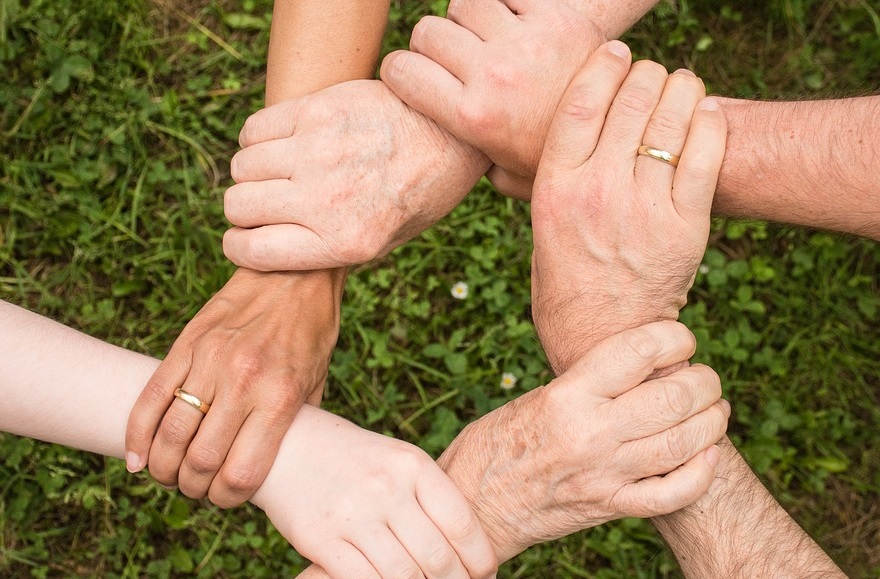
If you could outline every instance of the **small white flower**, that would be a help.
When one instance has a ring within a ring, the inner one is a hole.
[[[453,298],[460,300],[467,298],[469,290],[467,283],[461,281],[454,284],[451,289],[451,294]]]
[[[516,384],[518,380],[514,374],[508,372],[504,372],[502,376],[500,383],[500,387],[505,390],[509,390],[513,388]]]
[[[704,275],[708,273],[710,270],[709,266],[705,264],[701,264],[698,269],[699,273]]]

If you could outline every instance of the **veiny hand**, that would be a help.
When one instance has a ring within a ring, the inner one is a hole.
[[[598,28],[563,0],[532,2],[521,0],[454,0],[449,5],[447,19],[430,16],[423,17],[413,30],[409,51],[397,51],[385,57],[381,69],[381,78],[401,99],[465,142],[484,152],[496,164],[488,175],[502,193],[522,198],[528,198],[549,125],[563,92],[591,52],[605,40]]]
[[[284,433],[304,401],[319,404],[330,357],[337,338],[344,272],[284,273],[266,274],[239,269],[183,330],[168,355],[143,390],[131,412],[126,435],[127,463],[130,471],[141,470],[148,462],[151,475],[162,485],[175,486],[192,499],[207,496],[214,504],[224,508],[236,506],[249,498],[266,476]],[[206,415],[173,395],[178,386],[212,406]]]
[[[498,568],[490,541],[464,496],[427,454],[410,444],[365,430],[331,414],[307,406],[302,408],[286,437],[271,472],[253,500],[264,510],[281,534],[304,556],[337,578],[458,578],[491,576]],[[309,572],[313,576],[327,576],[316,567]]]
[[[528,393],[466,427],[438,461],[472,505],[495,546],[499,561],[503,562],[533,544],[558,538],[582,529],[626,516],[649,517],[678,510],[702,496],[712,483],[719,452],[713,445],[724,435],[730,411],[729,403],[721,399],[720,379],[709,367],[698,365],[683,368],[665,377],[646,380],[655,370],[683,363],[693,354],[696,343],[692,334],[678,322],[659,322],[619,333],[599,343],[568,371],[548,385]]]
[[[625,45],[614,40],[596,51],[568,88],[550,130],[536,179],[532,202],[534,245],[532,276],[533,314],[538,333],[554,368],[561,373],[596,341],[624,329],[663,319],[676,319],[692,284],[708,238],[712,200],[725,149],[726,127],[724,116],[714,99],[706,99],[703,83],[687,70],[670,75],[658,64],[646,61],[636,62],[630,71],[630,55]],[[678,168],[636,152],[643,143],[682,156]]]
[[[462,144],[425,117],[406,106],[381,82],[364,80],[343,83],[305,97],[280,103],[251,115],[242,130],[240,140],[244,149],[234,156],[231,168],[236,184],[226,191],[224,206],[227,218],[236,226],[224,236],[224,252],[235,264],[258,270],[298,270],[345,266],[370,261],[412,238],[445,216],[462,200],[490,164],[482,154]]]

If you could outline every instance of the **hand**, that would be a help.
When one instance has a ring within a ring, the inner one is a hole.
[[[300,412],[284,441],[274,467],[253,500],[267,515],[282,535],[304,556],[337,578],[364,577],[420,577],[443,578],[488,577],[497,570],[497,563],[488,538],[463,495],[428,455],[416,447],[389,437],[367,431],[331,414],[306,406]],[[322,576],[317,568],[310,572]]]
[[[530,392],[466,427],[438,461],[473,506],[494,544],[499,561],[505,561],[531,545],[626,516],[648,517],[678,510],[702,496],[712,483],[720,451],[712,446],[724,434],[731,407],[722,399],[719,378],[710,368],[700,365],[683,368],[664,378],[646,380],[655,370],[683,363],[694,353],[695,337],[678,322],[661,322],[628,330],[600,342],[568,371],[545,387]]]
[[[267,474],[284,433],[305,400],[317,405],[321,397],[330,357],[337,338],[344,272],[262,274],[239,269],[222,290],[216,294],[184,329],[167,356],[143,390],[131,412],[126,433],[127,463],[131,471],[141,470],[148,462],[150,473],[161,485],[178,486],[184,494],[195,499],[208,496],[213,503],[226,509],[248,500]],[[206,415],[173,395],[178,386],[212,406]]]
[[[410,46],[412,52],[400,51],[389,54],[382,63],[381,78],[407,104],[429,117],[463,141],[484,152],[495,164],[489,176],[502,193],[527,199],[549,125],[563,92],[591,52],[605,40],[599,28],[563,1],[527,2],[520,0],[468,0],[449,3],[448,19],[425,16],[413,30]]]
[[[553,367],[561,373],[596,341],[626,328],[662,319],[676,319],[692,284],[708,238],[713,194],[724,154],[726,122],[715,100],[706,98],[702,82],[687,70],[668,75],[663,66],[643,60],[630,67],[630,55],[624,44],[614,40],[596,51],[569,87],[551,127],[536,179],[532,203],[534,246],[532,275],[533,315],[538,332]],[[636,152],[643,143],[682,156],[678,168]]]
[[[463,145],[424,116],[407,107],[379,81],[352,81],[264,109],[249,117],[239,137],[244,148],[232,159],[232,175],[236,182],[226,193],[224,205],[227,218],[236,226],[224,236],[224,252],[235,264],[259,270],[301,270],[343,266],[370,261],[412,238],[446,215],[461,201],[490,164],[480,153]]]

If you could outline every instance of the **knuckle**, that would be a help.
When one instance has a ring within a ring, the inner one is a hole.
[[[201,447],[194,449],[190,449],[185,458],[187,466],[199,475],[211,474],[217,472],[222,465],[225,458],[226,453],[218,449],[209,447]]]
[[[559,113],[576,121],[583,122],[589,122],[597,120],[604,117],[604,111],[598,105],[593,90],[588,84],[579,82],[569,89],[569,93],[560,109]]]
[[[663,380],[663,400],[671,418],[679,422],[689,416],[692,410],[693,401],[692,388],[684,379],[669,377]]]
[[[250,497],[263,481],[261,469],[253,468],[249,465],[235,463],[230,465],[226,465],[219,473],[220,481],[222,486],[230,490],[235,494]]]
[[[674,463],[677,465],[683,464],[689,457],[691,453],[693,445],[692,437],[682,428],[675,428],[668,430],[665,439],[665,452],[670,462]]]
[[[652,334],[643,328],[635,328],[622,334],[623,348],[626,354],[639,360],[649,361],[653,359],[657,354],[659,344]]]
[[[679,132],[687,127],[687,120],[680,114],[673,110],[662,109],[658,109],[652,116],[648,124],[647,130],[651,132],[656,132],[662,135]]]
[[[160,425],[157,435],[170,446],[184,446],[189,443],[191,436],[191,428],[188,420],[182,416],[172,413],[165,416]]]
[[[655,99],[650,92],[643,87],[630,87],[620,92],[613,103],[612,107],[620,110],[621,114],[626,115],[633,114],[641,116],[650,113],[653,109],[655,103]]]
[[[228,370],[239,388],[245,389],[259,376],[264,372],[264,359],[262,353],[258,350],[248,347],[241,346],[230,353],[229,364]]]
[[[433,544],[429,549],[426,564],[431,574],[446,575],[450,573],[455,569],[458,558],[456,554],[448,544]]]
[[[455,110],[455,121],[458,126],[463,128],[470,133],[478,134],[488,132],[491,128],[493,123],[489,115],[480,102],[472,100],[469,100],[459,103]]]

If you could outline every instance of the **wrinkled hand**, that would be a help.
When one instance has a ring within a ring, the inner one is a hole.
[[[338,333],[340,304],[345,273],[337,271],[302,274],[278,273],[264,274],[240,269],[183,330],[165,359],[145,387],[130,414],[126,435],[127,465],[134,472],[149,464],[149,472],[160,484],[177,487],[192,499],[207,496],[213,503],[223,508],[235,506],[247,500],[265,478],[282,438],[303,401],[319,404],[330,358]],[[178,386],[212,406],[206,415],[173,395]]]
[[[245,123],[240,139],[244,149],[234,156],[231,168],[236,184],[226,191],[224,206],[227,218],[236,226],[224,236],[224,252],[235,264],[258,270],[297,270],[336,267],[368,262],[412,238],[445,216],[462,200],[490,164],[482,154],[462,144],[425,117],[406,106],[381,82],[364,80],[343,83],[302,98],[290,100],[255,113]]]
[[[648,517],[671,512],[688,505],[703,495],[713,480],[719,449],[711,448],[724,434],[731,407],[722,399],[719,378],[709,367],[699,365],[683,368],[666,377],[646,380],[656,370],[684,362],[694,353],[695,337],[678,322],[661,322],[622,332],[597,344],[581,361],[545,387],[530,392],[468,426],[437,461],[470,501],[496,547],[499,561],[504,561],[531,545],[556,538],[621,517]]]
[[[714,99],[706,99],[702,81],[686,70],[669,75],[659,64],[641,60],[630,68],[630,55],[624,44],[613,40],[596,51],[569,87],[554,120],[540,164],[532,200],[534,242],[532,286],[534,322],[549,358],[557,372],[563,371],[597,340],[626,328],[661,319],[676,319],[692,284],[708,239],[712,199],[724,152],[726,129],[724,117]],[[643,143],[682,156],[678,168],[636,152]]]
[[[548,127],[561,97],[573,76],[581,67],[591,52],[605,40],[598,27],[562,0],[536,2],[485,0],[450,1],[447,19],[430,16],[422,18],[412,32],[410,50],[391,53],[383,60],[381,78],[402,100],[469,144],[484,152],[495,164],[489,176],[502,193],[528,199]]]
[[[331,414],[306,406],[299,413],[283,443],[276,462],[264,484],[254,496],[254,503],[263,509],[281,534],[305,557],[319,565],[333,577],[426,577],[449,578],[488,577],[496,571],[497,565],[489,540],[463,495],[427,454],[410,444],[365,430]],[[309,572],[326,577],[316,568]]]

